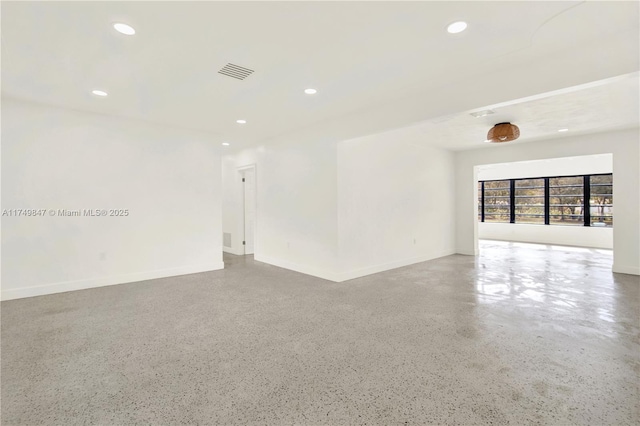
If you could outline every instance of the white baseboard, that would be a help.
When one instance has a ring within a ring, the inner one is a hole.
[[[217,270],[224,269],[224,262],[213,262],[213,263],[150,271],[90,279],[61,282],[21,288],[11,289],[2,289],[1,294],[1,300],[9,300],[64,292],[128,283],[189,274]]]
[[[621,265],[617,264],[614,262],[612,269],[614,273],[621,273],[635,275],[640,275],[640,267],[630,266]]]
[[[397,260],[376,265],[370,266],[336,274],[337,282],[341,282],[357,278],[398,268],[450,255],[455,254],[455,250],[452,249],[439,252],[432,253],[415,257]]]
[[[254,257],[255,260],[261,262],[276,266],[305,274],[332,281],[337,282],[335,274],[329,271],[322,271],[315,268],[304,265],[298,264],[284,260],[274,258],[267,256],[255,254]]]
[[[243,250],[235,249],[228,247],[224,246],[223,248],[223,252],[229,253],[234,255],[238,255],[241,256],[245,254]]]
[[[454,249],[445,251],[404,259],[366,267],[346,272],[335,272],[323,270],[319,270],[315,268],[298,264],[284,260],[261,255],[256,255],[255,260],[294,271],[324,279],[335,282],[341,282],[365,276],[398,268],[454,254]]]
[[[458,248],[454,250],[454,254],[458,254],[465,255],[473,256],[477,255],[476,251],[467,249]]]

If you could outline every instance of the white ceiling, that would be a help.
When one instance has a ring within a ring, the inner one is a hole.
[[[631,74],[551,93],[494,105],[488,105],[473,111],[467,111],[433,119],[414,126],[414,130],[421,134],[421,138],[428,140],[432,143],[453,150],[461,150],[498,145],[491,143],[483,143],[490,128],[497,123],[510,122],[519,127],[522,136],[510,145],[557,137],[569,136],[635,127],[640,126],[639,77],[638,73]],[[491,110],[495,113],[480,117],[473,117],[470,112]],[[560,129],[569,129],[565,132],[559,132]]]
[[[115,115],[210,132],[213,143],[230,140],[235,148],[287,137],[309,137],[321,133],[328,138],[345,138],[418,123],[446,115],[435,131],[432,124],[425,127],[435,144],[463,128],[465,137],[448,146],[453,149],[469,149],[496,118],[475,119],[465,114],[469,110],[638,71],[638,2],[475,2],[2,2],[2,95],[80,110]],[[571,127],[573,132],[597,130],[607,126],[637,126],[637,74],[631,80],[597,87],[498,108],[499,116],[512,118],[522,129],[523,141],[556,135],[556,126]],[[232,79],[216,72],[229,61],[256,71],[244,81]],[[455,36],[445,32],[447,24],[457,19],[469,22],[468,30]],[[113,31],[112,22],[127,22],[138,31],[130,38]],[[90,94],[92,88],[109,91],[108,98],[98,98]],[[318,88],[318,95],[308,96],[302,91],[308,87]],[[244,126],[234,123],[240,117],[249,121]],[[568,116],[561,125],[554,117]]]

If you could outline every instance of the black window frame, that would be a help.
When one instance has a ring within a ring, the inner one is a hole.
[[[510,218],[509,222],[487,222],[490,223],[505,223],[518,224],[516,212],[516,181],[526,180],[543,179],[544,183],[544,223],[523,223],[530,225],[551,225],[550,220],[550,179],[561,178],[582,178],[582,183],[583,195],[582,199],[583,221],[585,227],[591,227],[591,210],[592,206],[590,201],[591,187],[591,176],[611,176],[611,191],[613,195],[613,173],[595,173],[597,174],[552,176],[519,178],[513,179],[501,179],[479,180],[480,185],[478,197],[479,203],[478,202],[479,216],[479,222],[485,223],[485,182],[509,181],[509,200]],[[553,224],[552,226],[563,226],[561,225]],[[614,205],[612,200],[611,206]],[[541,198],[537,196],[533,198]],[[613,213],[611,217],[613,221]],[[614,228],[612,224],[610,228]]]

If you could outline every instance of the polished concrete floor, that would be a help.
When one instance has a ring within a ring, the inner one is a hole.
[[[609,251],[482,241],[480,257],[451,256],[342,283],[333,283],[235,256],[226,257],[226,270],[19,300],[2,302],[2,425],[146,424],[155,425],[189,424],[328,425],[458,424],[639,425],[639,330],[640,278],[610,272],[612,256]]]

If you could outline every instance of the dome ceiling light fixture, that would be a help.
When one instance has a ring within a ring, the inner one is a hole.
[[[509,122],[501,122],[503,123],[498,123],[493,127],[489,131],[487,135],[487,141],[496,143],[509,142],[515,140],[520,136],[520,132],[519,127]]]

